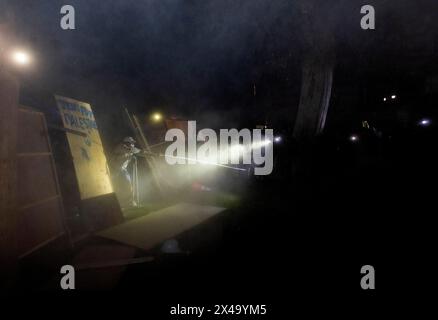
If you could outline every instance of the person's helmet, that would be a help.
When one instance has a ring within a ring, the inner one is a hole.
[[[123,140],[124,143],[127,144],[135,144],[136,141],[131,137],[125,137]]]

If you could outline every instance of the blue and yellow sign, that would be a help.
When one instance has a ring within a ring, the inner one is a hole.
[[[96,122],[90,104],[59,96],[55,96],[58,108],[61,115],[64,126],[67,130],[67,136],[72,156],[79,188],[81,199],[86,199],[95,197],[113,192],[106,159]]]

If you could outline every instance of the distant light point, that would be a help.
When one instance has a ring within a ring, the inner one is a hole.
[[[422,119],[419,123],[420,125],[425,127],[430,125],[431,123],[432,122],[428,119]]]

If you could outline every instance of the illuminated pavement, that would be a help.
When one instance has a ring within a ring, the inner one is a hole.
[[[225,210],[225,208],[192,204],[186,203],[181,203],[149,214],[143,217],[138,218],[110,228],[103,231],[97,235],[145,250],[149,250],[168,239],[173,238],[186,231],[202,223]]]

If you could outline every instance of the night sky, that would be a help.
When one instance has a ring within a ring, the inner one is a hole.
[[[76,31],[63,31],[59,26],[61,15],[59,11],[65,1],[50,0],[32,1],[13,0],[4,6],[15,16],[15,28],[20,40],[33,50],[37,60],[33,69],[22,75],[23,91],[42,91],[69,96],[93,104],[97,119],[103,127],[114,125],[122,106],[127,106],[135,112],[145,113],[162,109],[167,115],[208,120],[205,124],[230,127],[245,124],[242,119],[250,119],[254,122],[280,118],[292,122],[299,100],[303,43],[302,22],[307,18],[298,7],[298,1],[246,0],[197,1],[191,0],[114,0],[108,1],[86,0],[74,0],[67,2],[76,8]],[[360,29],[360,8],[364,1],[320,1],[310,20],[325,17],[335,24],[336,60],[334,96],[328,119],[336,119],[345,107],[339,97],[347,95],[354,96],[359,87],[366,87],[369,93],[370,109],[385,91],[402,90],[415,91],[415,84],[423,84],[429,75],[437,74],[437,8],[433,1],[369,1],[376,7],[377,30],[367,32]],[[253,96],[255,83],[258,96]],[[352,82],[355,88],[350,91]]]

